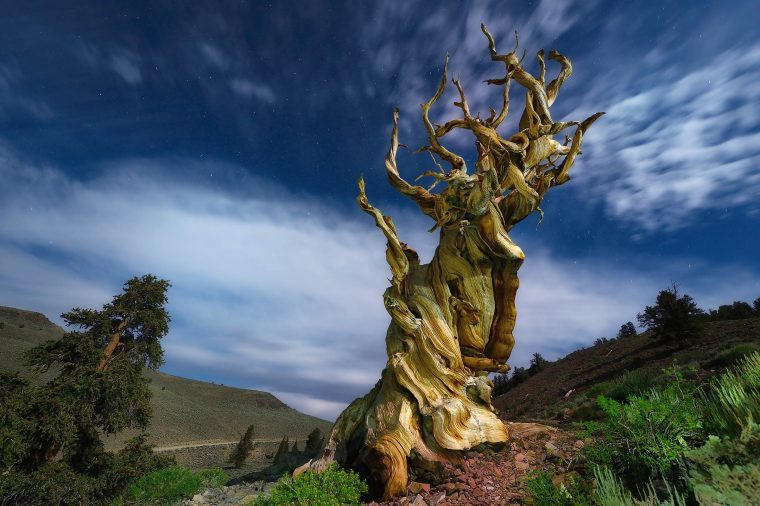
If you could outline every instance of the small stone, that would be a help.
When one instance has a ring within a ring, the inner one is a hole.
[[[411,504],[411,506],[428,506],[427,502],[426,502],[422,496],[423,495],[417,495],[415,499]]]
[[[580,450],[580,449],[584,448],[585,444],[582,440],[578,439],[580,440],[575,441],[574,446],[575,448]]]
[[[258,495],[251,494],[244,496],[241,500],[241,504],[247,504],[252,502],[256,500],[257,496]]]
[[[432,506],[439,505],[437,504],[443,503],[446,498],[446,493],[444,492],[440,492],[440,493],[433,496],[429,499],[429,504]]]
[[[418,494],[424,491],[424,492],[429,493],[430,489],[430,484],[412,481],[409,486],[409,491],[415,494]]]
[[[558,448],[550,441],[546,443],[544,447],[548,455],[552,455],[552,456],[560,454]]]

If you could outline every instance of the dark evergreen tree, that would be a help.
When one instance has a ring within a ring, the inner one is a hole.
[[[633,323],[631,322],[627,322],[621,326],[618,333],[617,338],[620,339],[636,336],[637,332]]]
[[[719,306],[716,312],[715,310],[710,312],[710,319],[719,321],[743,319],[756,317],[757,315],[756,311],[748,303],[741,301],[734,301],[733,303]]]
[[[528,370],[530,375],[534,375],[543,370],[545,366],[549,363],[546,359],[544,359],[540,353],[537,352],[533,354],[530,362],[530,366]]]
[[[677,286],[673,284],[671,288],[662,291],[658,294],[655,306],[646,306],[643,312],[637,315],[637,320],[641,326],[653,331],[653,337],[668,340],[679,340],[692,336],[698,329],[698,317],[705,313],[700,309],[688,294],[679,297]]]
[[[753,303],[753,308],[755,312],[759,315],[760,315],[760,297],[756,298]]]
[[[250,425],[228,458],[228,462],[232,463],[237,469],[241,468],[247,459],[254,447],[253,437],[254,433],[254,426]]]
[[[307,440],[305,444],[305,452],[310,456],[314,456],[318,454],[324,444],[324,436],[319,428],[315,428],[308,436]]]
[[[273,461],[275,465],[279,464],[283,462],[289,450],[289,442],[287,436],[283,436],[283,438],[274,456]]]
[[[155,369],[164,361],[160,340],[167,333],[170,318],[164,307],[169,282],[149,275],[126,281],[123,291],[100,310],[76,308],[62,316],[68,326],[76,328],[56,340],[51,340],[33,348],[25,354],[24,364],[36,373],[52,371],[56,374],[49,382],[28,381],[17,375],[0,377],[0,415],[4,448],[0,472],[15,476],[10,487],[1,489],[4,494],[12,493],[28,502],[35,502],[28,489],[36,473],[62,476],[73,473],[80,477],[79,482],[92,484],[91,500],[95,502],[115,492],[111,487],[120,481],[113,473],[120,455],[105,452],[100,437],[130,428],[145,430],[151,415],[149,381],[143,374],[145,367]],[[120,456],[130,461],[151,460],[149,455],[136,455],[150,451],[144,440],[133,440],[128,453]],[[48,466],[54,466],[61,473],[49,471]],[[110,476],[109,483],[102,482],[103,476]],[[5,446],[6,441],[14,441],[10,447]]]

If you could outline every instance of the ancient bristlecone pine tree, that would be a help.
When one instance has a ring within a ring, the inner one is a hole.
[[[393,221],[368,202],[363,181],[359,180],[359,206],[372,217],[387,239],[387,258],[392,274],[391,285],[384,294],[384,304],[392,319],[386,338],[388,360],[379,382],[367,395],[353,402],[338,418],[321,456],[309,466],[318,471],[334,460],[359,471],[368,481],[371,491],[386,498],[405,493],[410,468],[435,474],[442,462],[456,462],[462,451],[484,444],[500,444],[508,441],[508,432],[491,407],[491,385],[488,372],[505,372],[514,341],[512,333],[516,319],[515,296],[518,285],[517,272],[525,255],[508,235],[513,226],[537,210],[549,188],[569,181],[569,171],[579,153],[584,132],[603,113],[597,113],[581,122],[554,122],[549,111],[564,81],[573,72],[569,59],[553,50],[547,57],[561,64],[559,75],[546,85],[544,51],[538,52],[539,76],[533,76],[522,67],[515,51],[499,55],[490,32],[482,25],[493,61],[504,63],[505,77],[485,81],[503,88],[501,109],[485,119],[471,113],[463,88],[457,79],[452,80],[461,100],[455,103],[463,117],[436,126],[427,115],[447,85],[447,59],[437,91],[421,109],[430,144],[420,149],[438,156],[450,169],[424,173],[436,180],[430,188],[413,185],[400,176],[396,163],[398,144],[398,110],[394,115],[394,126],[385,165],[390,185],[414,200],[440,231],[440,243],[430,264],[421,265],[417,253],[398,238]],[[474,172],[469,174],[463,158],[445,148],[439,140],[456,128],[472,131],[478,155]],[[496,131],[508,114],[510,82],[515,81],[527,90],[526,102],[517,133],[505,139]],[[562,143],[552,137],[572,126],[575,132]],[[438,182],[447,185],[440,193],[431,192]]]

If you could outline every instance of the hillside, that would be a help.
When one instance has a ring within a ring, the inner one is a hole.
[[[152,442],[158,446],[169,446],[216,441],[236,441],[248,425],[255,424],[256,439],[278,439],[287,434],[290,438],[304,439],[316,426],[326,433],[331,426],[329,422],[301,413],[287,406],[270,393],[229,387],[188,379],[157,372],[149,372],[153,397],[151,404],[154,415],[148,431]],[[39,313],[0,306],[0,371],[19,371],[23,352],[31,347],[48,339],[60,337],[65,331]],[[134,433],[125,433],[108,439],[107,446],[116,447]]]
[[[627,338],[611,341],[573,352],[558,360],[550,363],[541,371],[494,400],[494,405],[504,420],[537,420],[561,422],[576,418],[576,413],[585,417],[589,412],[583,408],[592,404],[596,393],[603,383],[612,381],[629,371],[643,370],[641,375],[655,377],[675,360],[681,365],[696,365],[703,375],[723,365],[720,359],[738,345],[751,344],[760,345],[760,317],[740,320],[707,322],[701,331],[687,347],[679,348],[651,339],[647,333]]]

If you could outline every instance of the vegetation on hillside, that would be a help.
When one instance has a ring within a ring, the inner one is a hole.
[[[141,434],[116,453],[106,452],[100,434],[113,434],[132,427],[144,430],[150,418],[148,379],[142,374],[145,368],[155,369],[164,361],[160,340],[167,333],[170,318],[164,307],[169,283],[150,275],[128,279],[122,292],[100,310],[76,308],[62,316],[68,325],[77,329],[65,333],[60,339],[47,341],[27,351],[24,364],[35,374],[50,373],[55,375],[48,381],[34,381],[17,374],[0,373],[0,471],[3,475],[0,491],[3,502],[30,504],[94,504],[107,501],[140,475],[167,465],[168,461],[155,455]]]
[[[535,505],[679,505],[683,504],[748,505],[760,504],[760,382],[760,350],[755,342],[733,347],[712,358],[698,363],[708,367],[729,366],[728,370],[712,377],[694,364],[686,366],[675,363],[658,375],[643,369],[632,370],[617,378],[594,385],[585,395],[597,395],[594,409],[585,412],[587,420],[580,423],[580,436],[589,443],[584,448],[585,461],[578,467],[580,481],[560,485],[549,475],[538,473],[526,481],[526,487]],[[702,324],[707,322],[760,316],[756,309],[740,301],[708,313],[699,310],[688,295],[679,296],[675,287],[659,293],[655,306],[647,307],[638,320],[646,320],[652,336],[659,340],[696,342]]]

